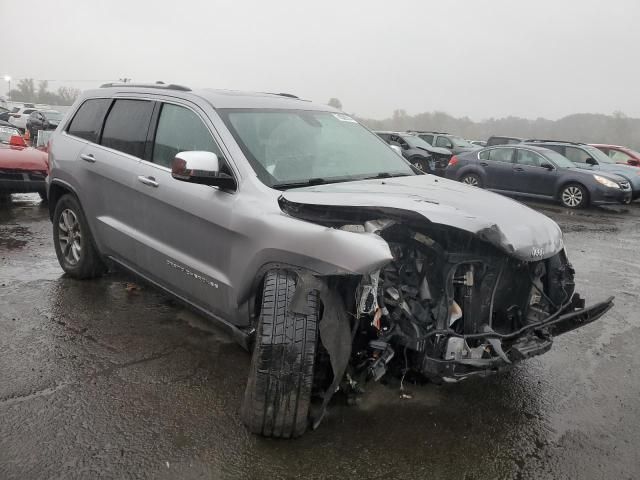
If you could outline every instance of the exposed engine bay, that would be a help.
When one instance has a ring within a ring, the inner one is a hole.
[[[319,424],[331,395],[340,388],[349,395],[360,392],[360,383],[410,375],[438,382],[455,382],[474,376],[486,376],[506,369],[518,361],[547,352],[551,348],[554,337],[597,320],[613,306],[613,297],[586,308],[584,300],[575,292],[574,271],[563,248],[543,256],[535,246],[530,248],[530,258],[509,254],[510,248],[502,243],[499,230],[488,229],[475,233],[447,225],[428,222],[418,216],[390,210],[372,220],[371,209],[349,210],[338,207],[325,208],[283,202],[280,206],[291,215],[336,229],[361,234],[376,234],[385,241],[391,253],[391,260],[376,270],[360,276],[340,275],[320,278],[308,272],[300,272],[299,295],[292,303],[294,310],[309,290],[316,289],[325,308],[320,324],[321,347],[317,356],[314,392],[324,400],[318,414],[313,416],[315,425]]]
[[[417,371],[427,377],[455,381],[472,375],[492,373],[515,361],[545,352],[551,348],[551,333],[531,328],[572,308],[585,306],[578,295],[574,295],[573,270],[563,251],[548,260],[525,262],[507,256],[494,247],[464,232],[445,227],[432,227],[427,231],[418,231],[401,224],[377,221],[383,228],[378,232],[389,244],[394,260],[380,270],[363,279],[357,290],[355,315],[359,323],[358,334],[355,338],[353,361],[361,367],[365,362],[369,378],[379,380],[393,360],[407,363],[401,368]]]

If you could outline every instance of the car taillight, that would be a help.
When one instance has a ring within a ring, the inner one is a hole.
[[[458,159],[455,155],[451,157],[448,163],[448,166],[454,166],[458,163]]]

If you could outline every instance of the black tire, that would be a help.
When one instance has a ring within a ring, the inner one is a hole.
[[[282,270],[272,270],[267,273],[264,284],[261,310],[252,360],[241,412],[243,421],[251,432],[268,437],[291,438],[301,436],[307,429],[318,333],[319,309],[318,293],[314,291],[310,292],[306,300],[307,314],[292,313],[289,309],[291,300],[295,292],[297,277],[294,273]]]
[[[413,157],[410,159],[410,163],[416,168],[417,168],[426,173],[430,173],[429,164],[428,160],[422,157]]]
[[[55,251],[61,267],[69,276],[79,279],[86,279],[98,277],[105,272],[106,268],[98,253],[84,214],[77,198],[70,194],[66,194],[57,202],[53,217],[53,235]],[[65,243],[73,245],[67,250],[62,247],[61,242],[64,243],[65,233],[61,226],[61,221],[64,225],[63,214],[67,216],[72,214],[75,218],[74,228],[69,229],[74,233],[66,238],[71,239]],[[72,250],[76,251],[78,260],[75,260]],[[73,248],[76,239],[77,243],[78,248]]]
[[[478,175],[473,173],[469,173],[462,176],[459,181],[464,184],[481,188],[483,187],[482,181]]]
[[[558,196],[561,203],[565,208],[578,209],[587,207],[589,204],[589,197],[588,190],[583,185],[576,183],[570,183],[565,185],[561,188]]]

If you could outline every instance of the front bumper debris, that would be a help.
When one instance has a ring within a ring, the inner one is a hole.
[[[613,307],[614,297],[588,307],[575,305],[581,301],[578,296],[561,314],[555,314],[542,321],[528,325],[517,331],[507,334],[502,334],[492,331],[465,336],[455,337],[465,341],[467,338],[484,339],[493,343],[497,340],[504,355],[490,358],[475,358],[436,359],[425,356],[422,363],[422,373],[428,377],[440,377],[449,382],[455,382],[473,376],[487,376],[508,369],[512,364],[531,357],[543,354],[551,348],[554,337],[584,326],[597,320]]]

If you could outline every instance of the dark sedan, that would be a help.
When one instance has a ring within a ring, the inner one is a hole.
[[[37,139],[38,131],[43,130],[55,130],[62,119],[63,115],[61,112],[53,110],[42,110],[40,111],[33,111],[28,118],[26,122],[26,128],[29,132],[33,143]]]
[[[566,158],[553,150],[529,145],[505,145],[487,148],[452,157],[446,170],[445,177],[474,186],[481,187],[503,193],[558,201],[567,208],[577,208],[606,203],[630,203],[632,195],[631,186],[625,178],[608,172],[599,171],[595,173],[579,168]]]

